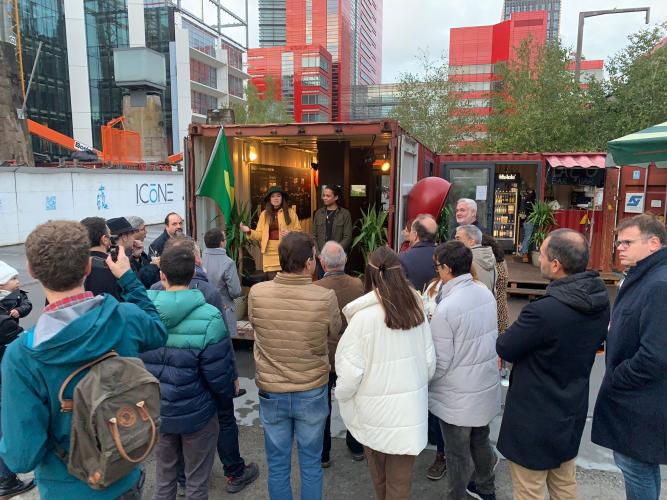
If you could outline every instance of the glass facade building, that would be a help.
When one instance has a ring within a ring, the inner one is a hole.
[[[19,2],[23,67],[24,78],[27,85],[35,60],[39,41],[43,42],[40,56],[26,105],[28,118],[68,136],[72,135],[72,119],[64,9],[63,0],[32,0]],[[67,154],[61,147],[33,136],[33,151],[39,154],[58,155]]]
[[[260,0],[260,48],[280,47],[284,52],[293,52],[304,47],[324,48],[331,57],[331,119],[341,121],[349,120],[351,116],[352,88],[356,85],[380,84],[381,78],[382,12],[382,0]],[[257,67],[253,68],[252,60],[265,59],[269,55],[252,48],[249,52],[249,73],[254,76],[252,82],[261,84],[261,72]],[[303,119],[295,106],[295,120]],[[295,94],[295,101],[299,103],[299,96]],[[295,93],[299,92],[296,84]],[[260,58],[250,57],[254,54]]]
[[[503,11],[502,16],[503,20],[509,20],[512,14],[518,12],[527,12],[543,10],[547,11],[547,41],[553,41],[558,40],[559,36],[560,21],[561,15],[561,0],[504,0],[503,5]]]
[[[279,46],[284,46],[286,43],[286,0],[259,0],[259,43],[261,48]]]
[[[129,37],[128,16],[126,0],[107,0],[102,2],[97,0],[84,0],[84,5],[89,77],[93,147],[102,150],[101,135],[101,126],[113,119],[122,115],[123,103],[123,89],[117,86],[114,77],[113,48],[129,47]]]
[[[352,88],[353,96],[351,120],[375,120],[389,117],[399,102],[399,84],[381,84],[379,85],[366,85],[356,86]]]

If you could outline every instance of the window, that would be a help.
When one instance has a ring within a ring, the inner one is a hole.
[[[320,105],[326,107],[328,107],[330,103],[328,96],[323,94],[302,94],[302,104],[307,105]]]
[[[215,36],[211,34],[199,27],[183,19],[183,27],[188,31],[189,37],[189,43],[190,47],[200,51],[213,57],[215,57]]]
[[[327,115],[323,113],[315,112],[316,113],[310,112],[303,112],[302,115],[302,121],[305,122],[323,122],[328,121]]]
[[[308,86],[321,87],[327,89],[328,87],[328,80],[325,76],[321,75],[302,75],[302,86]]]
[[[490,64],[484,64],[480,65],[454,66],[449,66],[449,75],[459,75],[482,74],[491,74],[493,71],[493,66]]]
[[[191,93],[191,106],[192,112],[202,115],[206,115],[208,110],[218,108],[217,97],[211,96],[192,90]]]
[[[190,59],[190,78],[191,80],[202,84],[212,88],[217,88],[217,71],[215,68],[194,59]]]
[[[243,69],[243,51],[239,48],[231,44],[221,40],[221,48],[227,51],[228,57],[228,64],[232,67],[241,70]]]
[[[228,75],[229,90],[229,94],[236,97],[243,98],[244,92],[243,79],[234,75]]]

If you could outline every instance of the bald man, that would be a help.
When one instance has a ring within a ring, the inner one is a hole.
[[[427,214],[417,215],[412,225],[409,236],[412,245],[410,249],[400,254],[399,257],[402,267],[407,278],[412,284],[416,290],[421,292],[436,275],[433,260],[433,256],[436,245],[435,240],[438,226],[434,218]]]

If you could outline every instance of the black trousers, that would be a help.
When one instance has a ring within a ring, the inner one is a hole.
[[[329,411],[324,430],[323,442],[322,461],[329,461],[330,457],[331,443],[331,416],[332,406],[331,395],[337,379],[337,375],[333,372],[330,372],[328,386],[328,397]],[[348,430],[346,433],[346,444],[351,453],[358,455],[364,454],[364,447],[352,435]]]

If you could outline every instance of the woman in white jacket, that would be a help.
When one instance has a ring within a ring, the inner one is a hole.
[[[335,395],[339,403],[341,415],[347,428],[358,441],[364,445],[370,473],[378,499],[407,499],[410,495],[413,465],[416,457],[427,445],[428,383],[435,371],[435,353],[429,326],[424,314],[420,298],[403,275],[397,254],[387,247],[381,247],[370,255],[365,273],[367,294],[348,304],[343,310],[349,324],[338,345],[336,356],[337,382]]]

